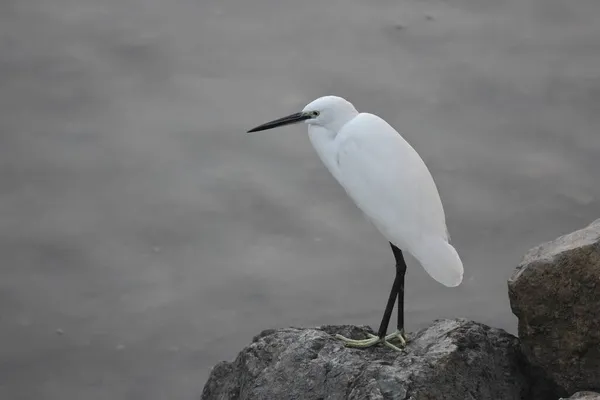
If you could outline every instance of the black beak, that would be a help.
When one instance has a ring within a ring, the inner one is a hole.
[[[278,127],[296,123],[312,118],[310,114],[300,112],[294,114],[265,123],[247,131],[249,133],[271,129]]]

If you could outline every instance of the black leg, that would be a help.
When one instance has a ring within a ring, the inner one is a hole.
[[[390,243],[396,262],[396,275],[391,292],[390,293],[386,307],[378,332],[378,337],[383,338],[386,334],[396,298],[398,298],[398,330],[403,331],[404,323],[404,317],[403,313],[404,309],[404,280],[406,269],[406,265],[401,250],[391,243]]]
[[[398,309],[397,328],[400,332],[404,332],[404,297],[405,275],[407,267],[401,250],[395,246],[396,245],[391,244],[392,250],[394,254],[396,261],[396,275],[397,285]]]
[[[386,335],[389,323],[394,306],[395,301],[398,294],[398,275],[396,275],[388,300],[384,314],[379,328],[378,333],[379,338],[383,339]]]

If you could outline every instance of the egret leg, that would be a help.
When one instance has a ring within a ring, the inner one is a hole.
[[[338,334],[336,337],[341,340],[349,347],[365,348],[373,346],[381,342],[394,350],[401,351],[401,349],[389,341],[398,337],[402,346],[406,344],[403,327],[403,310],[404,278],[406,270],[406,265],[401,251],[395,246],[391,244],[396,260],[396,275],[378,332],[377,336],[368,333],[369,338],[361,340],[350,339]],[[398,303],[399,307],[398,314],[399,319],[397,331],[389,335],[386,334],[396,298],[398,298]]]
[[[397,298],[398,302],[397,331],[390,335],[398,339],[403,347],[406,345],[406,338],[404,328],[404,299],[405,277],[407,267],[401,249],[390,243],[396,262],[396,275],[399,280],[398,285],[398,294]]]

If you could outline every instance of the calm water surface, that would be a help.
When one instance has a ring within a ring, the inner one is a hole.
[[[359,110],[375,112],[395,126],[423,156],[438,183],[454,242],[467,268],[463,285],[452,290],[435,282],[410,258],[407,278],[406,317],[408,330],[420,329],[436,318],[464,316],[515,332],[516,322],[508,306],[506,280],[527,248],[583,226],[600,216],[600,3],[596,0],[407,0],[399,1],[189,0],[7,0],[0,7],[0,300],[0,399],[170,399],[197,399],[212,364],[232,357],[262,328],[347,323],[378,325],[393,276],[393,256],[385,240],[370,226],[317,159],[301,126],[253,135],[243,133],[252,126],[298,110],[318,95],[335,94],[349,98]]]

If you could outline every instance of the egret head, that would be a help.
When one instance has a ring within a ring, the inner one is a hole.
[[[258,126],[248,131],[248,133],[266,130],[282,126],[301,122],[305,122],[306,124],[320,126],[332,131],[336,132],[345,124],[359,113],[352,104],[343,98],[335,96],[325,96],[317,99],[306,105],[302,111]]]

